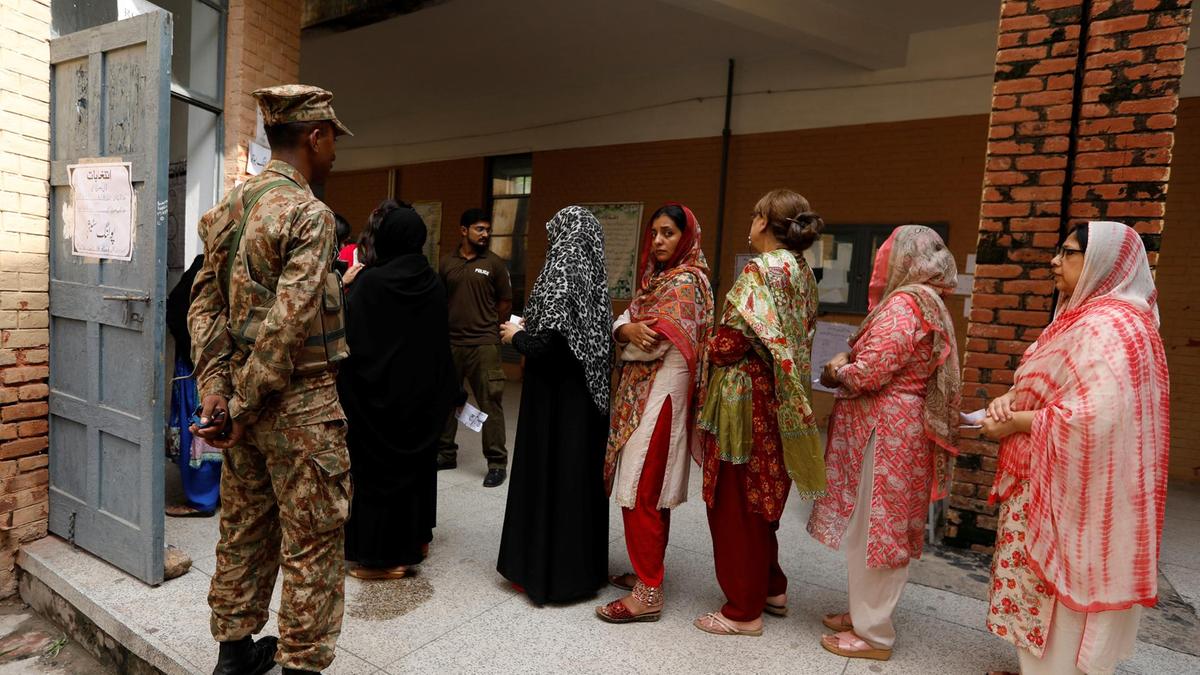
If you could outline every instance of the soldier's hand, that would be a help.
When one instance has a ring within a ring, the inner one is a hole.
[[[219,437],[226,429],[228,425],[228,402],[224,397],[217,395],[207,395],[202,401],[199,416],[199,424],[192,423],[189,428],[192,434],[199,436],[211,444],[213,440]]]
[[[239,443],[243,437],[245,428],[243,422],[235,420],[231,421],[228,435],[223,437],[219,437],[209,442],[212,446],[222,450],[230,448]]]

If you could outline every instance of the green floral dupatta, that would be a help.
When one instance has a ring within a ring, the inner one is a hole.
[[[756,336],[755,349],[773,368],[777,417],[782,443],[785,467],[801,496],[811,499],[823,495],[826,488],[826,472],[818,429],[810,403],[812,394],[811,350],[815,333],[818,304],[817,285],[814,275],[803,258],[786,249],[779,249],[762,254],[748,264],[726,297],[721,323],[733,325],[744,323]]]

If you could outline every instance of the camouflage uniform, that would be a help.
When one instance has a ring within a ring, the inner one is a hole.
[[[189,319],[200,396],[216,394],[227,398],[231,417],[246,424],[242,442],[226,451],[221,483],[220,537],[209,597],[212,635],[219,641],[232,641],[261,631],[268,619],[268,606],[281,563],[284,575],[279,620],[280,639],[276,661],[286,667],[319,672],[331,663],[342,622],[344,589],[343,524],[348,516],[351,488],[344,416],[337,396],[333,369],[302,376],[293,372],[294,360],[306,341],[309,323],[320,309],[323,282],[335,255],[333,212],[313,195],[305,178],[291,165],[273,159],[263,173],[236,189],[201,219],[199,226],[207,256],[194,284]],[[268,124],[307,119],[315,98],[332,115],[327,98],[313,97],[311,89],[292,85],[257,91]],[[287,182],[266,192],[250,210],[241,246],[246,252],[246,265],[233,264],[227,300],[225,285],[230,234],[235,227],[233,201],[283,177]],[[229,328],[244,325],[255,299],[249,288],[255,282],[275,291],[276,302],[264,320],[251,347],[235,341]]]

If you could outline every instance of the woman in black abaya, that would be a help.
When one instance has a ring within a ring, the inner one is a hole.
[[[442,285],[422,253],[427,228],[414,209],[399,207],[387,213],[374,234],[375,262],[360,272],[347,297],[347,338],[351,354],[338,374],[338,390],[347,418],[354,493],[350,518],[346,525],[346,560],[358,563],[349,573],[360,579],[400,578],[425,557],[435,524],[436,498],[436,441],[450,409],[459,403],[460,391],[449,347],[447,299]]]
[[[501,327],[503,342],[510,343],[526,357],[523,386],[506,512],[497,570],[537,604],[570,602],[591,597],[606,583],[608,548],[608,505],[604,477],[613,343],[611,335],[612,316],[600,224],[590,212],[576,205],[561,210],[547,225],[549,248],[546,261],[526,306],[524,326],[508,323]]]

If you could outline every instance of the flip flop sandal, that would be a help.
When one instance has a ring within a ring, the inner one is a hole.
[[[633,614],[621,600],[617,600],[605,605],[596,607],[596,613],[599,618],[608,623],[620,624],[640,622],[657,622],[661,616],[661,609],[650,611],[640,614]]]
[[[828,614],[823,617],[822,622],[824,626],[836,632],[843,632],[852,631],[853,626],[848,612],[840,614]]]
[[[349,575],[357,579],[364,580],[390,580],[401,579],[411,575],[412,573],[407,567],[400,567],[381,569],[360,567],[356,567],[349,570]]]
[[[694,621],[694,626],[707,633],[724,636],[749,636],[755,637],[763,635],[763,629],[749,630],[738,629],[719,614],[710,612],[704,616],[699,618]]]
[[[636,584],[636,577],[632,572],[619,575],[610,575],[608,578],[609,583],[613,586],[620,589],[628,591],[632,591],[634,584],[630,583],[630,584],[625,583],[625,579],[632,577],[634,578]]]
[[[765,613],[778,617],[786,617],[788,614],[788,609],[787,605],[775,605],[770,603],[766,603],[764,609]]]
[[[872,647],[851,631],[844,631],[833,635],[824,635],[821,639],[821,645],[825,650],[842,657],[851,658],[858,658],[885,661],[890,660],[892,649],[881,649]]]
[[[216,511],[205,511],[184,505],[172,505],[165,508],[165,515],[169,517],[180,518],[205,518],[212,517]]]

